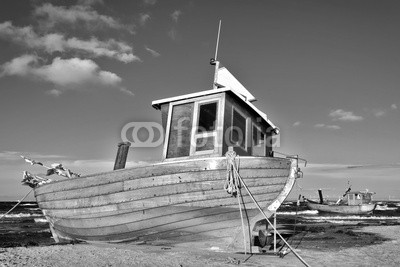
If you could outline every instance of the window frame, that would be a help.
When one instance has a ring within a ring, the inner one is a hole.
[[[193,156],[210,154],[211,150],[204,151],[200,151],[196,152],[192,150],[194,137],[193,139],[194,130],[195,132],[198,127],[193,127],[194,123],[192,124],[191,139],[191,144],[189,156],[185,156],[173,158],[167,158],[167,154],[169,143],[170,129],[171,125],[173,106],[178,105],[194,102],[194,108],[192,118],[192,122],[194,122],[194,118],[197,118],[198,114],[198,103],[218,101],[217,115],[216,128],[216,136],[214,146],[213,154],[219,153],[220,155],[222,152],[222,147],[217,144],[222,144],[223,140],[223,136],[222,132],[223,124],[222,126],[225,110],[224,108],[225,104],[225,99],[226,95],[223,93],[213,94],[213,95],[191,98],[169,103],[168,114],[164,140],[162,157],[163,161],[169,161],[187,159],[191,158]]]

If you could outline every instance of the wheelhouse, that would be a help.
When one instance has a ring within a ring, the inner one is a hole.
[[[376,193],[372,192],[366,192],[356,191],[352,191],[348,193],[347,194],[347,199],[348,205],[355,205],[368,204],[372,203],[372,195]]]
[[[229,147],[233,147],[234,151],[239,155],[248,156],[273,156],[274,135],[278,134],[278,128],[268,119],[266,115],[254,106],[250,100],[255,100],[246,89],[236,90],[226,87],[214,89],[186,95],[153,101],[152,106],[157,109],[161,110],[163,127],[165,135],[163,154],[163,160],[208,156],[222,156],[227,152]]]

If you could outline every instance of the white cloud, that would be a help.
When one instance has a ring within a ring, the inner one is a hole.
[[[53,159],[58,159],[65,158],[65,156],[59,155],[46,155],[38,153],[33,152],[19,151],[4,151],[0,152],[0,160],[4,160],[11,161],[18,160],[22,162],[24,162],[24,160],[20,157],[23,156],[30,158],[34,160]]]
[[[172,20],[176,23],[178,22],[179,18],[182,14],[183,13],[179,10],[175,10],[171,15]]]
[[[11,38],[14,42],[20,43],[20,42],[25,44],[27,43],[33,46],[35,46],[38,40],[38,36],[37,35],[33,30],[31,26],[21,27],[16,27],[12,25],[12,22],[8,21],[7,21],[0,24],[0,37],[1,37],[5,39]]]
[[[140,14],[139,21],[140,25],[143,26],[145,25],[147,21],[151,19],[150,15],[148,14]]]
[[[152,5],[156,4],[157,0],[143,0],[144,3],[148,5]]]
[[[103,0],[78,0],[77,4],[80,5],[85,5],[89,6],[97,4],[104,4]]]
[[[86,174],[102,172],[107,171],[112,171],[114,163],[114,159],[105,159],[79,160],[71,159],[67,156],[63,155],[48,154],[48,155],[35,152],[21,151],[0,151],[0,164],[5,161],[5,164],[15,163],[19,163],[25,166],[29,166],[20,156],[24,156],[30,159],[41,162],[46,165],[50,165],[57,162],[62,164],[65,168],[71,168],[72,171],[86,175]],[[126,168],[132,168],[141,165],[153,164],[157,161],[133,161],[129,160],[126,164]]]
[[[172,28],[171,30],[167,32],[167,34],[172,40],[176,41],[178,38],[178,34],[176,30],[177,29]]]
[[[389,107],[385,108],[381,108],[365,109],[369,112],[373,114],[372,115],[378,118],[388,115],[392,111],[398,110],[396,109],[398,108],[396,104],[391,104]]]
[[[386,111],[378,109],[374,109],[376,110],[372,110],[373,115],[376,117],[381,117],[385,115],[386,115]]]
[[[35,16],[45,19],[44,23],[47,28],[51,28],[60,23],[66,23],[72,25],[78,25],[82,26],[82,21],[85,25],[91,28],[100,28],[106,26],[110,28],[117,29],[122,29],[126,27],[126,26],[120,23],[113,18],[109,16],[101,15],[89,5],[77,5],[68,7],[62,6],[54,6],[50,3],[46,3],[42,5],[35,8],[34,13]]]
[[[54,89],[47,91],[46,94],[56,97],[59,97],[62,93],[62,91],[58,89]]]
[[[337,125],[333,125],[319,124],[315,124],[314,126],[315,128],[319,128],[333,130],[337,130],[341,129],[341,127]]]
[[[154,50],[149,48],[150,47],[145,46],[145,50],[149,52],[153,57],[158,57],[160,56],[160,52],[159,54],[158,52]]]
[[[123,87],[120,87],[119,90],[124,93],[130,96],[134,96],[134,93],[131,91]]]
[[[140,58],[130,53],[132,51],[132,47],[122,42],[115,41],[113,38],[105,42],[100,41],[93,37],[89,41],[81,40],[75,38],[71,38],[65,41],[65,45],[66,49],[74,49],[84,51],[89,53],[97,57],[103,56],[116,59],[125,63],[128,63],[134,61],[141,61]]]
[[[326,128],[329,129],[336,130],[341,129],[341,127],[337,125],[326,125]]]
[[[352,111],[345,111],[341,109],[336,109],[338,110],[332,110],[329,115],[335,121],[339,120],[340,121],[360,121],[364,119],[362,116],[355,115]]]
[[[99,66],[94,62],[92,60],[75,58],[67,59],[61,59],[60,57],[56,57],[51,64],[45,65],[39,64],[39,57],[32,55],[24,55],[4,64],[3,63],[1,76],[8,75],[27,76],[48,82],[60,87],[55,90],[61,91],[59,92],[53,91],[48,92],[53,95],[58,94],[63,90],[72,89],[78,89],[79,86],[87,84],[91,84],[115,87],[126,93],[129,90],[121,88],[120,84],[122,80],[119,76],[111,72],[100,70]]]
[[[47,34],[43,36],[40,36],[35,33],[31,26],[23,27],[19,27],[13,26],[11,22],[8,21],[0,24],[0,38],[11,40],[16,43],[31,48],[42,49],[48,53],[70,51],[84,53],[92,57],[106,57],[115,59],[125,63],[136,61],[136,62],[141,61],[140,58],[132,54],[133,48],[126,43],[117,41],[113,39],[109,39],[108,41],[101,41],[94,37],[89,40],[82,40],[74,37],[67,39],[62,34],[56,33]]]
[[[30,74],[32,66],[33,65],[37,63],[39,59],[37,56],[33,55],[23,55],[21,56],[13,59],[9,62],[4,63],[1,67],[1,70],[0,77],[8,75],[9,76],[15,75],[20,76],[26,76]]]
[[[300,125],[302,123],[299,121],[297,121],[293,123],[293,127],[296,127]]]
[[[110,85],[116,85],[121,82],[121,78],[115,74],[110,72],[100,70],[97,64],[91,60],[84,60],[77,58],[63,59],[56,57],[51,64],[42,66],[32,69],[32,73],[46,81],[52,82],[57,85],[66,86],[73,86],[86,83],[96,83]]]

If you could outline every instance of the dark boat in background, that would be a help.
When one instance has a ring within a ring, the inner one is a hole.
[[[317,210],[320,212],[324,212],[346,214],[351,214],[355,215],[366,214],[372,213],[375,209],[377,204],[372,202],[372,195],[376,193],[367,191],[351,191],[350,187],[341,198],[336,202],[324,201],[322,196],[322,192],[323,191],[319,190],[320,201],[314,201],[306,198],[306,204],[309,209],[313,210]]]

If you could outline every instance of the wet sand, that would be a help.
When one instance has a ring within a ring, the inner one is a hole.
[[[257,254],[249,255],[198,250],[194,247],[168,246],[154,246],[146,244],[101,244],[79,244],[52,245],[0,248],[0,266],[127,266],[232,266],[236,265],[247,266],[304,266],[291,252],[282,258],[272,254]],[[298,234],[288,238],[288,242],[294,247],[299,255],[311,266],[400,266],[400,255],[399,251],[400,237],[400,225],[353,226],[319,225],[317,226],[302,226]]]

